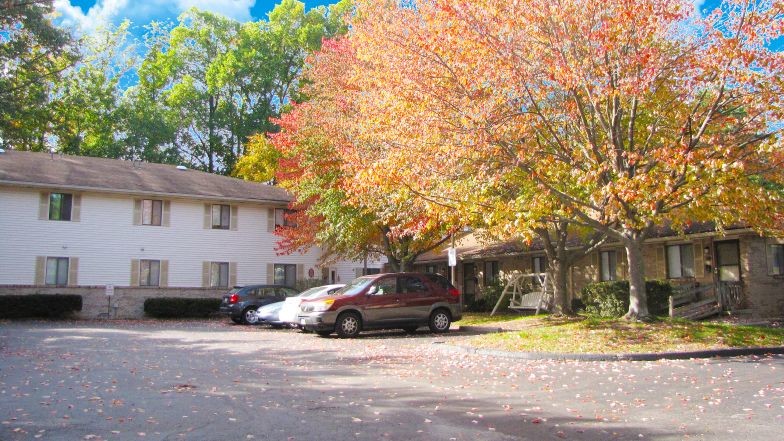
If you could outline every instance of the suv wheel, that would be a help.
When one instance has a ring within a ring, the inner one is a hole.
[[[247,324],[253,324],[257,323],[258,319],[256,315],[256,309],[249,307],[244,310],[242,314],[242,318],[244,323]]]
[[[339,316],[336,322],[336,331],[339,337],[344,338],[350,338],[355,337],[360,333],[362,324],[360,318],[356,313],[350,312],[346,312]]]
[[[443,333],[448,331],[451,324],[451,318],[449,314],[446,310],[442,309],[438,309],[431,314],[429,321],[429,329],[434,333]]]

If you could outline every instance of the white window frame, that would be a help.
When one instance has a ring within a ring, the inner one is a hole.
[[[768,258],[768,275],[775,276],[784,276],[784,243],[768,243],[766,251]]]
[[[667,279],[689,279],[695,277],[694,250],[693,244],[689,243],[685,244],[678,244],[668,245],[665,247]],[[685,255],[684,257],[684,250],[688,250]]]
[[[229,262],[210,262],[210,287],[217,288],[226,288],[229,286],[230,270],[230,266]]]
[[[230,230],[231,226],[231,206],[226,204],[212,204],[211,209],[211,219],[212,229]]]
[[[141,202],[141,208],[142,212],[141,215],[142,220],[141,221],[142,225],[151,226],[162,226],[163,222],[163,201],[155,199],[143,199]]]
[[[617,267],[617,262],[618,254],[616,250],[606,250],[604,251],[600,251],[599,255],[600,269],[600,281],[614,281],[618,280]]]
[[[70,261],[69,257],[47,257],[45,267],[45,284],[49,286],[67,286],[69,281]],[[54,273],[51,272],[52,264],[54,265]],[[64,269],[63,266],[63,261],[64,263]]]
[[[160,286],[160,278],[161,262],[160,260],[144,259],[139,259],[139,286],[147,286],[156,287]]]
[[[74,199],[73,194],[70,193],[54,192],[49,194],[48,220],[57,221],[71,221],[73,214],[73,203]],[[55,206],[54,200],[58,195],[60,198],[59,209],[56,211],[52,211]],[[68,199],[68,209],[66,213],[62,205]]]
[[[297,279],[297,264],[292,264],[277,263],[273,265],[273,283],[276,285],[294,287],[296,283]],[[289,270],[293,270],[293,277],[289,278],[292,274]]]

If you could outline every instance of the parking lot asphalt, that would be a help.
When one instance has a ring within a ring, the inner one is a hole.
[[[364,334],[356,339],[321,338],[295,331],[239,326],[220,321],[149,321],[55,322],[0,322],[0,440],[52,439],[59,440],[389,440],[671,440],[690,439],[721,440],[780,439],[784,420],[784,357],[775,355],[681,360],[633,361],[524,360],[455,351],[467,337],[463,331],[434,336],[423,331],[411,336],[395,331]]]

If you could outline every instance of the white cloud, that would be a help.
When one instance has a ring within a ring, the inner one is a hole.
[[[107,24],[117,24],[126,19],[130,20],[137,25],[144,25],[153,20],[174,19],[181,13],[192,7],[214,12],[241,21],[248,21],[252,19],[250,11],[257,0],[147,0],[143,1],[121,0],[99,0],[85,12],[80,8],[71,4],[71,0],[55,0],[53,4],[55,9],[59,14],[58,20],[63,26],[72,27],[79,33],[87,33]]]

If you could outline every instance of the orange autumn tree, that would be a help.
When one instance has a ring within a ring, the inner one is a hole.
[[[352,104],[339,91],[350,89],[344,74],[352,69],[355,60],[344,39],[324,41],[324,48],[310,58],[306,75],[310,80],[304,91],[310,100],[296,105],[275,122],[281,129],[279,133],[270,135],[271,142],[280,154],[276,177],[277,181],[294,195],[292,222],[295,226],[278,230],[277,234],[282,237],[277,250],[284,253],[302,250],[320,244],[327,252],[328,258],[361,259],[368,256],[384,255],[393,271],[406,271],[422,254],[434,249],[448,240],[455,227],[434,210],[413,210],[408,206],[410,197],[405,191],[366,191],[363,198],[357,198],[349,192],[351,176],[343,171],[344,159],[340,152],[342,146],[351,141],[351,131],[344,124],[351,119],[354,111]]]
[[[342,99],[352,102],[351,120],[341,123],[350,141],[340,147],[352,194],[360,195],[401,188],[418,197],[411,204],[452,203],[493,222],[528,232],[547,215],[591,228],[623,243],[628,261],[630,289],[629,318],[647,318],[642,245],[655,225],[668,223],[681,228],[696,220],[714,221],[719,228],[739,221],[762,232],[784,231],[782,120],[783,57],[767,47],[784,29],[784,4],[774,1],[727,1],[706,17],[697,16],[691,2],[675,0],[478,0],[470,2],[447,0],[384,2],[359,0],[348,38],[357,57],[352,70],[346,70]],[[486,204],[485,195],[507,194],[507,199]]]

